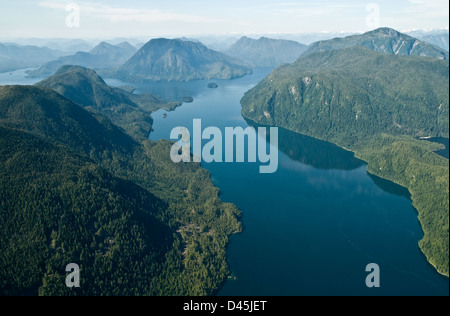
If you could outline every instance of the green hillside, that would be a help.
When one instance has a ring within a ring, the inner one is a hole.
[[[449,213],[448,160],[432,152],[442,147],[417,139],[423,137],[449,137],[449,61],[420,57],[404,57],[375,52],[365,48],[356,47],[306,55],[293,64],[280,67],[242,98],[243,116],[260,124],[280,126],[296,132],[331,142],[355,152],[356,156],[368,162],[370,172],[404,186],[410,190],[414,204],[418,211],[425,235],[420,245],[425,254],[441,273],[448,275]]]
[[[240,213],[234,205],[222,203],[219,198],[218,189],[213,186],[208,173],[197,164],[175,164],[170,161],[171,142],[153,142],[133,138],[98,112],[93,114],[54,91],[39,87],[3,86],[0,90],[1,166],[0,186],[1,198],[0,226],[2,233],[1,257],[2,266],[11,268],[0,270],[0,294],[55,295],[208,295],[216,291],[228,275],[225,249],[230,235],[241,230]],[[64,282],[66,265],[73,262],[80,264],[82,289],[72,291],[66,288]]]
[[[164,102],[158,98],[148,94],[133,94],[118,88],[113,88],[107,85],[104,81],[95,71],[78,66],[62,66],[55,74],[44,80],[36,84],[36,86],[52,89],[72,101],[92,111],[100,113],[125,130],[131,135],[139,139],[147,139],[152,127],[153,121],[150,115],[153,111],[163,108],[171,111],[181,104],[181,102],[172,102],[168,103]]]
[[[165,253],[171,249],[174,237],[169,227],[158,218],[168,206],[147,191],[131,182],[116,178],[87,159],[64,147],[54,145],[40,138],[18,130],[0,127],[0,198],[1,234],[0,259],[2,268],[0,286],[0,294],[7,295],[64,295],[134,295],[150,291],[156,278],[162,273],[165,259]],[[74,262],[81,266],[82,289],[72,290],[65,287],[65,265]]]

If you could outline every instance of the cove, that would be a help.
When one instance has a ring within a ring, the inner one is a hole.
[[[317,295],[321,296],[364,295],[370,296],[395,295],[449,295],[449,280],[437,273],[422,254],[418,246],[423,234],[409,195],[406,189],[367,173],[366,164],[339,147],[279,128],[279,167],[277,173],[260,175],[258,165],[247,163],[202,163],[203,167],[210,171],[214,183],[221,191],[221,200],[236,204],[243,213],[244,233],[231,237],[228,249],[228,262],[233,275],[216,294],[223,296],[240,296]],[[179,107],[173,112],[159,111],[153,114],[154,124],[150,140],[169,139],[171,130],[178,126],[189,126],[194,118],[201,119],[205,126],[216,126],[221,129],[230,126],[246,128],[257,125],[242,118],[240,100],[246,91],[253,87],[269,73],[271,69],[257,69],[253,75],[230,81],[217,81],[219,88],[207,89],[208,81],[199,81],[184,83],[150,83],[135,85],[138,90],[159,95],[168,100],[175,100],[187,95],[193,96],[194,102]],[[373,262],[380,267],[381,288],[368,288],[366,284],[366,266]],[[109,84],[128,85],[120,82],[108,82]]]

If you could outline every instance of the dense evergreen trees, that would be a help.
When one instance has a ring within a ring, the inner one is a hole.
[[[116,126],[98,110],[90,112],[53,91],[38,87],[5,86],[0,88],[0,247],[0,295],[205,295],[213,293],[228,276],[225,249],[230,234],[241,230],[240,213],[235,206],[221,202],[207,172],[197,164],[175,164],[170,161],[170,142],[157,143],[129,136],[123,129]],[[81,269],[81,289],[69,289],[65,287],[66,265],[77,262]]]

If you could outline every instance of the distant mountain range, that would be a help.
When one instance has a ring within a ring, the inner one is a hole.
[[[62,66],[67,65],[77,65],[97,70],[106,69],[113,69],[120,66],[128,60],[137,50],[137,49],[127,42],[122,43],[118,45],[112,45],[105,42],[102,42],[89,52],[78,52],[74,55],[61,57],[58,59],[44,64],[37,70],[28,71],[27,73],[30,77],[39,78],[50,76]]]
[[[36,46],[27,45],[25,46],[14,44],[0,44],[0,72],[5,72],[28,68],[37,67],[47,62],[57,58],[64,54],[60,51],[53,50],[45,47],[43,48]]]
[[[359,46],[365,47],[378,52],[406,56],[416,56],[431,57],[448,60],[449,58],[449,53],[443,49],[426,42],[417,39],[389,28],[379,28],[379,29],[360,35],[354,35],[343,38],[336,38],[329,40],[321,41],[311,44],[303,55],[307,55],[313,53],[352,47]]]
[[[447,32],[448,33],[434,34],[430,35],[426,35],[420,38],[421,39],[424,41],[428,42],[441,48],[446,50],[448,53],[449,49],[449,33]]]
[[[146,81],[187,81],[201,79],[230,79],[242,77],[252,72],[250,68],[244,63],[234,58],[210,49],[201,43],[178,39],[161,39],[152,39],[145,45],[116,72],[114,76],[125,81],[135,82]]]
[[[307,48],[307,46],[294,41],[270,39],[271,38],[263,37],[257,40],[246,37],[243,37],[230,47],[225,53],[231,56],[239,58],[245,61],[253,67],[274,67],[282,64],[294,62]]]
[[[434,30],[428,30],[430,31],[417,30],[404,32],[407,34],[411,36],[430,43],[439,47],[446,50],[448,53],[449,49],[449,30],[447,29],[438,29]]]

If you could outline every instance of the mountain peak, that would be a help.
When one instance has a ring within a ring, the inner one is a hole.
[[[252,72],[248,67],[228,56],[208,48],[203,43],[179,39],[156,38],[151,40],[147,43],[130,59],[117,71],[116,77],[130,81],[187,81],[201,79],[230,79],[244,76]]]
[[[391,36],[399,36],[403,35],[405,36],[407,35],[403,34],[396,30],[388,27],[382,27],[367,33],[365,34],[377,34]]]
[[[254,67],[273,67],[281,65],[281,64],[290,63],[296,60],[305,51],[306,46],[297,42],[293,41],[268,38],[269,37],[262,37],[258,39],[252,39],[244,36],[229,48],[226,53],[231,56],[242,59]]]
[[[110,44],[105,42],[102,42],[95,47],[89,52],[90,54],[95,55],[105,54],[109,51],[115,48],[114,46]]]
[[[342,49],[358,46],[366,47],[374,51],[389,54],[404,56],[420,56],[448,60],[449,58],[448,52],[436,46],[422,41],[391,28],[383,27],[363,34],[350,36],[342,38],[338,38],[317,42],[311,45],[303,55],[304,56],[317,52]]]

